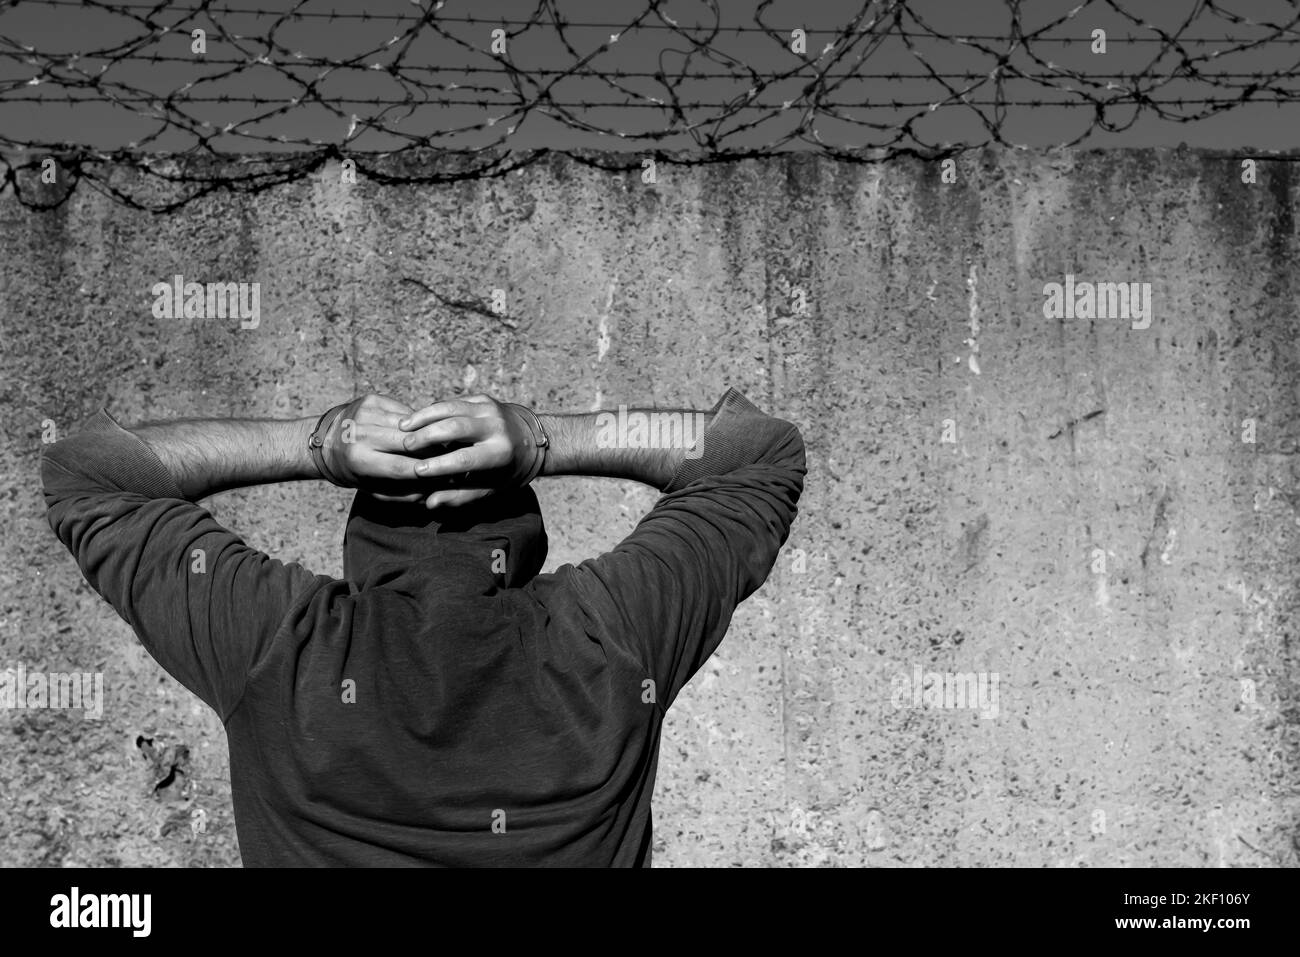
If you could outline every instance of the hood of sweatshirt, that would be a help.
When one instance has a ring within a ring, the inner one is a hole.
[[[381,587],[419,599],[432,591],[464,597],[486,596],[500,589],[521,587],[538,575],[547,557],[548,541],[538,501],[531,487],[496,493],[464,506],[428,509],[421,503],[389,503],[358,491],[349,512],[343,546],[344,576],[363,591]]]

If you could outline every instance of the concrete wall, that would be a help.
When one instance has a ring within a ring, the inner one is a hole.
[[[127,424],[158,416],[302,415],[371,389],[419,402],[467,386],[551,410],[576,411],[623,402],[710,405],[728,384],[803,427],[811,467],[802,510],[778,572],[739,612],[720,651],[682,696],[666,727],[656,802],[657,865],[1297,865],[1297,567],[1300,532],[1300,406],[1293,165],[1265,162],[1249,185],[1234,158],[1178,151],[1015,154],[991,150],[959,159],[955,184],[920,162],[856,167],[805,156],[692,168],[660,166],[655,186],[560,159],[501,179],[426,188],[337,185],[338,172],[253,196],[217,195],[165,217],[129,211],[86,188],[57,213],[34,213],[0,199],[0,400],[3,458],[0,667],[105,672],[107,706],[100,722],[62,711],[17,711],[0,717],[0,864],[230,864],[238,862],[220,723],[148,658],[124,623],[87,588],[44,522],[36,469],[44,419],[63,429],[104,403]],[[257,547],[336,575],[347,492],[302,484],[223,494],[209,508]],[[606,480],[547,480],[539,488],[553,541],[549,568],[611,547],[654,502],[651,491]],[[261,323],[154,319],[150,286],[179,272],[188,279],[261,282]],[[1045,319],[1044,283],[1079,280],[1151,282],[1155,317],[1147,330],[1121,319]],[[920,706],[894,683],[918,670],[997,675],[997,712]],[[448,302],[490,302],[492,288],[506,290],[506,319]],[[805,290],[808,314],[796,315],[792,286]]]

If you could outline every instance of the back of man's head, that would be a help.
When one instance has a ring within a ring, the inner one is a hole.
[[[412,592],[433,587],[452,589],[463,595],[485,594],[496,588],[522,587],[540,572],[547,554],[548,541],[536,494],[528,487],[511,491],[499,492],[463,506],[428,509],[422,504],[385,502],[361,491],[354,497],[343,544],[344,578],[363,588],[380,586]]]

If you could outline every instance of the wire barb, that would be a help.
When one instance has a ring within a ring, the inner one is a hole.
[[[584,148],[633,154],[582,160],[606,170],[639,171],[647,154],[664,163],[709,163],[801,149],[866,164],[908,155],[936,160],[989,144],[1024,148],[1009,138],[1051,122],[1057,147],[1085,144],[1096,134],[1123,132],[1145,118],[1189,125],[1247,105],[1296,103],[1300,7],[1284,22],[1245,17],[1216,0],[1200,0],[1180,22],[1166,10],[1162,26],[1133,11],[1137,0],[1086,0],[1061,16],[1029,26],[1020,0],[971,0],[999,12],[980,33],[945,33],[916,0],[864,0],[839,23],[799,23],[760,0],[747,23],[723,21],[723,5],[712,1],[667,12],[667,0],[645,0],[627,20],[569,19],[560,0],[537,0],[528,17],[507,19],[444,11],[442,0],[415,0],[376,11],[325,8],[333,0],[280,0],[258,6],[237,0],[195,0],[175,6],[150,0],[0,0],[0,184],[30,208],[52,209],[83,182],[131,207],[165,212],[218,190],[255,192],[312,175],[330,159],[351,158],[358,174],[386,184],[440,183],[506,174],[557,151],[580,158]],[[17,37],[55,35],[49,24],[74,16],[93,18],[98,49],[48,49]],[[125,147],[113,150],[38,131],[60,126],[72,130],[112,127]],[[356,47],[348,54],[312,54],[323,31]],[[1265,48],[1288,61],[1273,70],[1259,69]],[[118,173],[123,165],[145,174],[133,182]],[[64,174],[48,181],[50,157]]]

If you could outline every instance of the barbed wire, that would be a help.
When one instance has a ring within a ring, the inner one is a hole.
[[[386,184],[444,183],[501,175],[559,152],[607,171],[639,171],[646,155],[664,163],[699,164],[805,149],[846,162],[879,162],[906,155],[936,160],[989,144],[1025,148],[1007,137],[1012,118],[1034,127],[1045,113],[1073,124],[1051,145],[1077,147],[1099,133],[1122,133],[1146,119],[1191,125],[1245,106],[1279,106],[1300,101],[1300,61],[1259,69],[1261,53],[1288,54],[1300,39],[1300,9],[1284,23],[1237,14],[1222,0],[1199,0],[1170,26],[1153,23],[1122,0],[1086,0],[1030,29],[1023,0],[986,0],[1001,16],[978,33],[944,30],[910,0],[866,0],[834,24],[799,21],[800,6],[776,11],[776,0],[761,0],[747,23],[725,22],[719,0],[640,0],[637,14],[621,20],[566,18],[562,0],[536,0],[527,15],[495,17],[449,10],[447,0],[408,0],[392,11],[323,10],[320,0],[284,0],[280,11],[205,0],[179,7],[139,0],[0,0],[0,183],[29,208],[53,209],[84,183],[133,208],[167,212],[217,190],[251,192],[302,179],[331,161],[350,160],[358,174]],[[80,15],[103,45],[67,51],[26,39]],[[357,47],[345,56],[305,52],[312,45],[336,48],[342,40]],[[528,136],[546,135],[566,145],[529,146]]]

